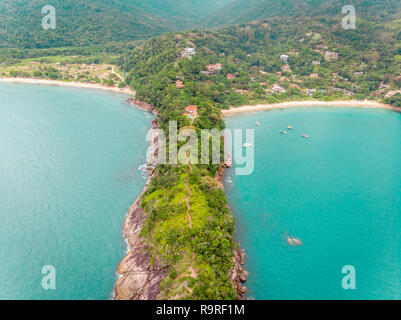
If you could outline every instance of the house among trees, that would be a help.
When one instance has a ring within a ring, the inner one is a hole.
[[[201,71],[201,75],[202,74],[206,76],[211,76],[213,73],[209,71]]]
[[[187,107],[186,106],[184,115],[188,117],[189,119],[194,120],[197,116],[198,118],[198,109],[196,105],[191,105]]]
[[[315,88],[311,89],[305,89],[301,91],[306,94],[308,96],[313,96],[314,93],[317,92],[317,89]]]
[[[220,72],[218,71],[222,70],[222,65],[221,63],[217,63],[217,64],[208,65],[207,67],[208,71],[213,73],[216,72]]]
[[[290,70],[290,66],[286,65],[284,65],[280,68],[284,71],[286,71]]]
[[[326,60],[334,60],[338,59],[338,54],[339,53],[335,52],[326,51],[324,55]]]
[[[319,76],[317,73],[312,73],[314,74],[310,74],[310,78],[316,79],[320,77]]]
[[[184,87],[184,85],[182,81],[181,80],[177,80],[176,82],[175,80],[175,84],[178,89],[183,89]]]
[[[323,44],[318,44],[316,47],[316,48],[321,49],[328,49],[328,46]]]
[[[232,80],[236,78],[235,76],[230,73],[227,74],[227,79]]]
[[[275,93],[274,92],[280,93],[284,93],[287,91],[284,88],[277,84],[275,84],[271,87],[273,88],[267,89],[267,92]]]
[[[192,48],[188,47],[190,48],[185,48],[182,54],[181,55],[182,58],[187,58],[191,59],[192,57],[196,55],[196,49],[194,48]]]
[[[285,62],[287,62],[289,57],[288,55],[284,54],[283,54],[279,57]]]
[[[321,63],[322,62],[315,60],[317,61],[312,61],[312,64],[315,65],[320,65]]]

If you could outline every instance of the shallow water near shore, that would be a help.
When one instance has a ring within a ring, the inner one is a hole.
[[[2,83],[0,89],[0,299],[110,299],[116,277],[116,268],[127,250],[122,234],[122,226],[125,215],[141,191],[146,182],[139,167],[145,163],[148,143],[144,138],[150,127],[150,115],[125,103],[127,96],[121,94],[96,90],[24,84]],[[44,276],[41,272],[44,265],[54,266],[56,271],[56,290],[43,290],[41,283]]]
[[[246,284],[249,291],[248,298],[255,299],[401,299],[401,114],[386,110],[315,107],[311,108],[277,110],[229,116],[226,120],[227,128],[255,128],[255,170],[251,176],[236,176],[233,168],[226,171],[225,189],[236,220],[236,237],[246,252],[245,268],[251,273]],[[356,290],[343,290],[342,285],[342,267],[350,264],[356,269]],[[302,240],[302,246],[291,246],[287,239],[293,237]],[[309,135],[310,139],[301,138],[304,133]],[[280,130],[287,130],[287,135],[280,134]],[[294,131],[288,130],[288,125],[295,127]],[[256,125],[257,120],[262,126]]]

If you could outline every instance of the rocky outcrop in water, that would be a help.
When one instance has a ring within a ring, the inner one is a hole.
[[[151,105],[139,100],[135,98],[130,98],[126,100],[126,103],[137,107],[145,111],[151,112],[155,115],[159,114],[157,108]]]
[[[167,276],[167,268],[157,261],[152,264],[149,257],[148,247],[140,235],[145,221],[148,215],[140,206],[143,194],[143,192],[138,198],[130,209],[124,223],[123,231],[129,245],[129,251],[118,267],[117,271],[120,276],[115,285],[114,296],[114,300],[155,300],[160,292],[160,282]],[[147,165],[152,174],[157,162],[158,143],[157,136],[153,135],[151,141],[150,148],[151,149],[150,156],[147,160]],[[151,122],[154,135],[159,126],[156,118]],[[149,180],[143,191],[147,189],[150,179]]]
[[[115,287],[115,300],[155,300],[160,291],[159,288],[160,282],[166,277],[167,271],[165,267],[156,261],[153,265],[151,264],[147,246],[140,237],[140,233],[147,215],[140,206],[140,199],[139,197],[130,210],[124,224],[124,232],[130,247],[130,251],[120,264],[118,268],[118,272],[121,276],[117,281]]]
[[[237,297],[239,300],[244,298],[244,297],[248,290],[247,289],[243,284],[247,280],[248,274],[249,276],[248,272],[243,269],[245,253],[244,252],[241,248],[239,248],[235,250],[234,255],[234,266],[230,271],[230,272],[229,276],[234,287],[237,293]]]

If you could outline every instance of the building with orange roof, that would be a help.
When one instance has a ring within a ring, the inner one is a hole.
[[[212,64],[207,66],[207,68],[209,72],[213,72],[220,71],[222,68],[222,64],[220,63],[216,63],[218,64]]]
[[[198,107],[195,105],[190,105],[185,108],[185,113],[183,114],[192,120],[194,120],[197,116],[198,118]]]
[[[175,84],[178,89],[183,89],[184,87],[184,85],[182,81],[181,80],[177,80],[176,82],[175,80]]]

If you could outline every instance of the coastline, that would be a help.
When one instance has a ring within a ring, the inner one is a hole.
[[[149,177],[141,193],[130,208],[124,220],[123,227],[123,236],[127,245],[127,253],[117,267],[118,278],[115,283],[113,291],[113,300],[156,300],[159,293],[159,288],[161,281],[167,276],[167,267],[155,260],[155,264],[151,264],[147,246],[143,241],[140,235],[145,221],[148,215],[141,207],[141,203],[143,196],[148,188],[154,173],[154,169],[157,165],[158,141],[157,130],[159,127],[157,118],[151,121],[152,127],[152,134],[147,154],[146,165],[150,173]],[[130,98],[125,102],[144,111],[150,112],[157,117],[157,109],[136,99]]]
[[[97,89],[111,91],[136,96],[136,91],[126,87],[126,88],[111,87],[106,85],[88,83],[72,81],[71,82],[67,81],[55,80],[42,79],[24,78],[9,78],[0,78],[0,83],[19,83],[32,84],[51,85],[82,88],[89,89]]]
[[[141,193],[130,208],[124,220],[123,227],[123,235],[127,244],[127,252],[125,256],[119,264],[117,270],[118,278],[115,283],[112,295],[112,299],[117,300],[156,300],[160,291],[159,286],[161,281],[167,276],[167,267],[156,261],[153,265],[150,262],[150,258],[147,250],[147,246],[143,241],[140,236],[143,224],[148,215],[141,207],[142,198],[148,187],[152,178],[154,169],[157,165],[158,147],[158,136],[154,134],[158,128],[158,121],[155,119],[151,121],[153,130],[148,152],[147,165],[150,175]],[[97,89],[111,91],[125,94],[132,95],[126,102],[126,103],[144,111],[150,112],[157,117],[158,109],[135,98],[136,92],[129,88],[110,87],[105,85],[86,83],[81,82],[26,78],[0,78],[0,83],[17,83],[51,85],[91,89]],[[234,265],[229,273],[229,277],[237,293],[239,299],[243,299],[247,289],[243,284],[246,280],[248,273],[243,268],[245,252],[239,246],[234,250],[233,261]],[[222,180],[224,173],[224,169],[219,177],[216,178],[223,188]]]
[[[237,107],[233,107],[227,110],[222,110],[223,116],[242,113],[280,109],[292,108],[301,107],[322,107],[326,106],[339,107],[369,108],[378,108],[401,112],[401,108],[391,106],[377,101],[367,100],[360,101],[350,100],[328,101],[323,101],[312,100],[308,101],[297,101],[287,102],[272,104],[260,104],[252,106],[248,105]]]

